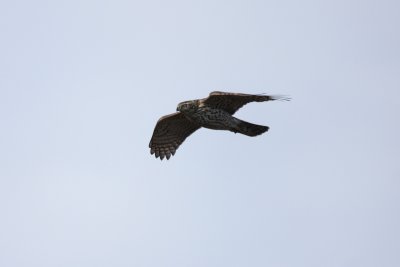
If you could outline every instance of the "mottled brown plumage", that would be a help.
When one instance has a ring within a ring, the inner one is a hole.
[[[201,127],[193,123],[186,118],[183,113],[178,112],[161,117],[157,123],[149,146],[151,149],[151,154],[155,154],[156,157],[160,157],[161,161],[165,156],[168,160],[174,154],[182,142],[191,134],[195,131]]]
[[[151,154],[155,154],[156,158],[160,157],[161,161],[165,157],[168,159],[173,155],[186,138],[198,129],[202,127],[217,130],[227,130],[249,136],[256,136],[268,131],[269,127],[267,126],[258,125],[243,121],[231,116],[238,110],[247,103],[254,102],[261,102],[275,100],[289,100],[289,98],[280,96],[258,95],[218,92],[212,92],[207,98],[196,100],[181,102],[177,108],[178,112],[161,117],[156,125],[149,145]]]

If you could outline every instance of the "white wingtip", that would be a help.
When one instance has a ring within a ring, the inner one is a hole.
[[[272,95],[270,96],[271,100],[287,101],[290,101],[291,99],[291,97],[286,95]]]

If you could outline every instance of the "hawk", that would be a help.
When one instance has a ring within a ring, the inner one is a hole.
[[[202,127],[215,130],[227,130],[236,133],[238,133],[253,137],[268,131],[269,127],[250,123],[231,116],[244,105],[251,102],[260,102],[276,100],[289,100],[289,97],[268,95],[257,95],[237,93],[219,92],[211,92],[207,98],[181,102],[177,107],[178,112],[161,117],[158,121],[156,125],[149,145],[151,154],[155,154],[155,157],[162,160],[166,157],[168,159],[172,156],[187,137],[197,130]]]

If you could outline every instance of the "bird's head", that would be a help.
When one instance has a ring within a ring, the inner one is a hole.
[[[197,102],[195,101],[185,101],[180,103],[179,103],[176,110],[184,113],[186,112],[190,112],[188,113],[195,111],[197,108]]]

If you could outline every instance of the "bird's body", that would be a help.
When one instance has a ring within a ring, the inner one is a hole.
[[[230,127],[234,122],[234,117],[224,110],[212,108],[207,106],[201,106],[196,108],[193,112],[182,112],[187,119],[200,126],[205,128],[217,130],[226,130],[230,129]]]
[[[206,106],[200,106],[193,112],[186,113],[182,112],[187,119],[193,122],[202,127],[214,130],[226,130],[231,131],[235,133],[239,132],[246,135],[254,136],[262,133],[268,130],[268,126],[264,126],[259,130],[258,134],[250,133],[243,128],[247,122],[245,122],[236,118],[224,110],[210,107]]]
[[[169,159],[171,155],[175,154],[176,150],[183,141],[193,132],[202,127],[215,130],[227,130],[236,133],[240,133],[249,136],[256,136],[268,131],[269,127],[246,122],[234,117],[233,114],[242,106],[250,102],[261,102],[271,100],[289,100],[286,98],[277,96],[257,95],[242,94],[218,92],[212,92],[208,98],[181,102],[177,108],[177,113],[171,114],[163,117],[158,121],[149,145],[151,149],[151,154],[155,153],[156,157]]]

